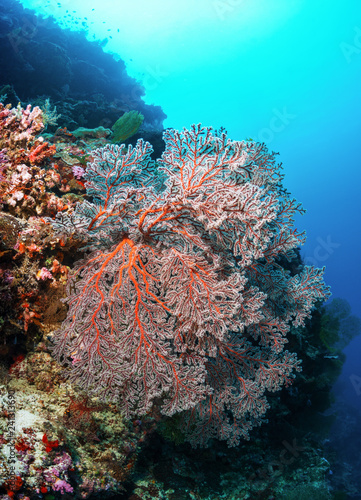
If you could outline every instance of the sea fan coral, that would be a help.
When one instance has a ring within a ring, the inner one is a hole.
[[[85,174],[87,193],[91,200],[78,205],[73,215],[59,215],[52,223],[56,230],[83,240],[85,248],[93,251],[76,265],[68,285],[69,314],[61,329],[54,335],[54,354],[61,361],[70,365],[71,379],[87,391],[117,402],[125,415],[145,414],[156,402],[165,416],[184,411],[184,428],[191,443],[205,445],[212,436],[227,440],[233,446],[260,422],[268,407],[266,393],[291,383],[294,371],[300,369],[296,356],[284,349],[290,327],[303,325],[316,301],[325,299],[330,294],[322,279],[323,270],[306,267],[293,276],[280,265],[279,258],[293,259],[295,247],[303,243],[305,236],[293,229],[293,215],[303,210],[284,190],[279,166],[263,144],[229,141],[224,133],[217,135],[209,128],[194,125],[190,130],[165,132],[166,149],[159,163],[166,180],[164,190],[155,189],[154,165],[150,161],[151,146],[139,140],[136,147],[108,146],[94,151]]]

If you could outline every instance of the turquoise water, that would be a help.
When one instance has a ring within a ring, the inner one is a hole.
[[[285,185],[308,212],[296,221],[299,228],[306,229],[308,237],[301,254],[309,265],[326,266],[326,281],[332,287],[333,296],[348,299],[354,314],[361,315],[361,226],[360,222],[361,202],[360,192],[361,180],[361,96],[359,91],[361,70],[361,5],[358,1],[266,0],[210,0],[156,1],[136,0],[132,2],[106,0],[89,2],[84,0],[52,2],[24,0],[24,6],[34,8],[45,16],[53,15],[62,26],[87,32],[88,39],[102,41],[106,50],[119,56],[125,61],[128,73],[143,83],[146,103],[160,105],[168,116],[164,126],[179,128],[188,127],[192,123],[225,128],[232,139],[252,138],[266,143],[270,149],[279,152],[285,169]],[[359,343],[355,339],[348,349],[348,362],[344,370],[347,381],[351,374],[359,373]]]
[[[248,137],[266,142],[270,149],[280,152],[280,159],[284,162],[286,186],[307,210],[307,214],[297,221],[299,227],[306,228],[309,237],[302,253],[309,263],[327,267],[326,280],[331,284],[334,296],[347,298],[356,313],[361,313],[361,268],[359,256],[361,239],[359,218],[360,208],[360,117],[361,99],[359,91],[361,56],[361,5],[355,1],[327,1],[246,0],[152,1],[75,1],[45,2],[26,0],[21,3],[46,15],[53,15],[62,26],[87,31],[88,38],[104,41],[105,50],[118,54],[126,63],[128,73],[141,81],[146,91],[145,102],[161,105],[168,117],[164,126],[182,128],[196,122],[216,127],[224,126],[233,140]]]

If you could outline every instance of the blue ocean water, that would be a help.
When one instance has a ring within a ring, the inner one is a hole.
[[[53,16],[63,27],[86,32],[88,39],[102,41],[105,50],[119,56],[125,61],[128,73],[142,82],[146,92],[144,99],[147,103],[161,105],[168,117],[163,126],[182,129],[193,123],[225,128],[232,139],[239,140],[250,137],[266,143],[269,148],[279,153],[284,166],[285,185],[308,212],[297,220],[297,228],[307,230],[307,241],[301,252],[306,264],[326,267],[326,280],[332,289],[333,297],[345,298],[351,305],[353,314],[361,316],[361,226],[360,222],[361,204],[360,188],[361,182],[361,95],[359,91],[361,59],[361,4],[355,0],[320,1],[304,0],[208,0],[156,1],[134,0],[130,8],[128,1],[97,0],[74,0],[56,1],[24,0],[23,5],[34,9],[45,16]],[[361,376],[360,365],[361,339],[355,339],[347,349],[348,360],[343,372],[346,380],[353,374]],[[361,408],[361,397],[355,399],[353,389],[349,389],[353,404]]]
[[[146,1],[82,0],[22,0],[22,4],[46,18],[51,15],[62,28],[83,32],[90,41],[98,41],[104,50],[124,60],[128,74],[140,81],[145,90],[144,102],[159,105],[167,115],[164,126],[179,129],[198,123],[216,128],[224,127],[231,139],[240,140],[247,138],[266,143],[269,149],[277,152],[284,167],[285,186],[308,212],[296,219],[297,228],[307,232],[307,241],[300,251],[305,263],[319,267],[326,266],[325,280],[335,297],[346,299],[352,307],[352,314],[361,317],[361,225],[360,221],[361,207],[361,102],[360,87],[361,65],[361,2],[354,0],[336,0],[332,2],[308,0],[163,0]],[[361,336],[357,336],[345,349],[347,357],[341,376],[335,387],[337,401],[355,408],[359,415],[361,411]]]
[[[347,298],[356,314],[361,314],[361,263],[358,258],[361,239],[359,217],[361,199],[358,195],[361,177],[360,164],[361,97],[359,90],[361,55],[361,28],[356,24],[361,18],[361,6],[357,1],[314,2],[310,0],[288,1],[209,0],[173,2],[134,0],[131,10],[127,1],[75,1],[45,2],[26,0],[22,4],[55,17],[62,25],[87,31],[89,39],[107,40],[105,50],[119,55],[126,63],[128,73],[141,81],[146,91],[145,102],[161,105],[168,117],[163,126],[178,128],[188,127],[192,123],[225,128],[232,139],[252,138],[266,143],[269,148],[279,153],[285,169],[285,184],[308,212],[296,223],[307,230],[308,238],[302,253],[308,263],[327,267],[326,280],[332,286],[333,296]]]

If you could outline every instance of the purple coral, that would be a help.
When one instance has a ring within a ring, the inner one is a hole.
[[[55,481],[55,482],[52,486],[53,490],[56,491],[60,491],[61,494],[64,494],[65,492],[69,493],[73,493],[73,487],[66,482],[66,481],[59,479]]]
[[[43,471],[43,476],[46,481],[51,484],[54,491],[60,491],[62,495],[66,492],[72,493],[74,488],[61,477],[68,479],[67,475],[68,471],[72,466],[72,460],[70,456],[65,452],[63,452],[62,455],[56,457],[53,462],[55,464]]]
[[[73,174],[76,179],[81,179],[83,176],[85,172],[84,168],[80,166],[76,165],[75,164],[72,168]]]

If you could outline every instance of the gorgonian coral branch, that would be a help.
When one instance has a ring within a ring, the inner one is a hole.
[[[151,146],[139,140],[135,148],[113,145],[94,151],[85,176],[89,200],[77,206],[72,214],[58,216],[52,223],[57,231],[82,239],[89,254],[75,266],[68,284],[68,317],[54,337],[54,353],[59,360],[69,365],[71,379],[89,392],[117,402],[122,412],[129,416],[149,411],[155,403],[166,416],[183,411],[183,427],[193,445],[204,445],[213,437],[227,440],[233,446],[254,426],[260,424],[268,406],[266,394],[292,382],[294,372],[300,369],[296,355],[283,350],[291,326],[301,326],[309,316],[316,301],[327,299],[329,292],[322,279],[323,270],[305,267],[293,276],[280,265],[280,257],[291,260],[305,236],[293,228],[294,215],[303,209],[283,188],[280,167],[264,145],[229,140],[225,134],[215,135],[211,129],[193,125],[190,130],[164,132],[166,150],[157,165],[150,161]],[[166,177],[162,189],[156,188],[160,174]]]

